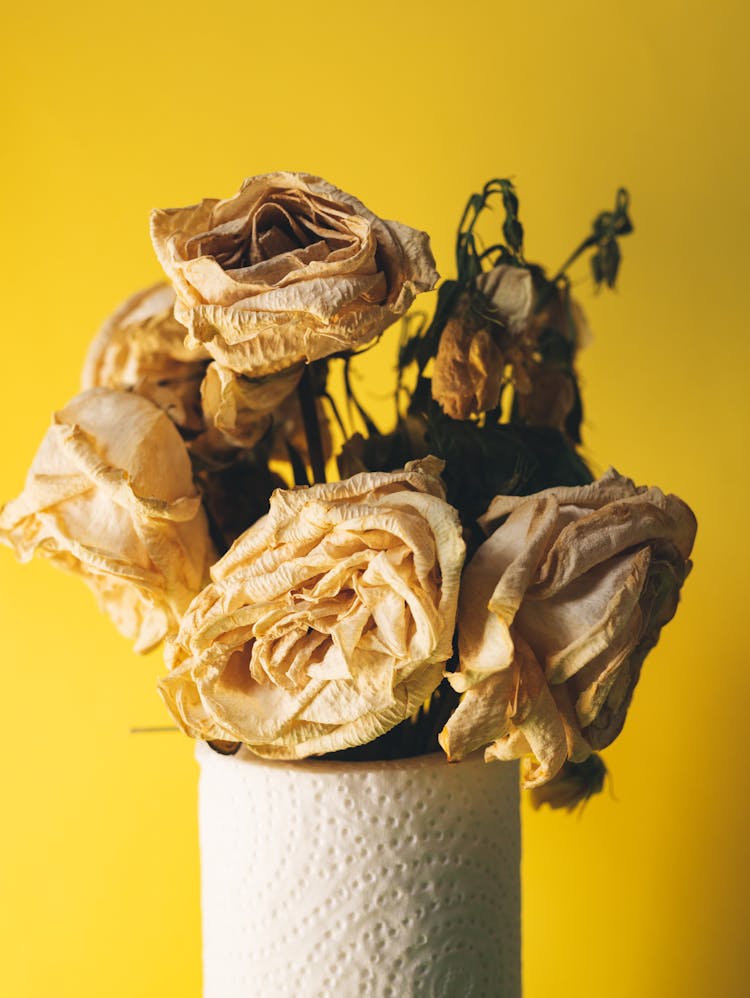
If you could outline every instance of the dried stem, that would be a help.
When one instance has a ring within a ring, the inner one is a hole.
[[[322,483],[326,481],[324,459],[315,397],[311,378],[309,365],[306,365],[297,389],[298,397],[300,402],[310,461],[313,477],[315,483]]]

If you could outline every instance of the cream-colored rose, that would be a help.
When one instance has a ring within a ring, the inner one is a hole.
[[[433,458],[396,472],[363,474],[344,481],[273,493],[269,514],[247,531],[212,570],[212,583],[192,602],[171,650],[170,672],[159,685],[170,712],[189,735],[209,740],[244,742],[255,754],[270,758],[300,758],[369,742],[415,713],[441,681],[444,664],[451,655],[457,597],[464,547],[456,511],[446,503],[438,473],[442,465]]]
[[[458,621],[460,670],[448,678],[463,698],[439,737],[449,759],[458,759],[483,746],[487,760],[524,757],[525,785],[536,786],[551,780],[567,760],[579,763],[610,743],[621,729],[645,655],[657,641],[660,629],[676,611],[680,588],[688,572],[697,522],[687,504],[654,488],[638,488],[611,469],[598,482],[582,487],[556,487],[528,497],[497,496],[480,522],[489,536],[466,567],[462,582]]]
[[[319,178],[304,174],[281,172],[249,178],[235,196],[225,200],[207,199],[190,207],[153,211],[150,222],[155,251],[177,294],[176,317],[190,329],[189,344],[202,344],[220,364],[255,378],[357,347],[370,341],[405,313],[418,293],[433,288],[437,277],[427,235],[395,221],[382,221],[356,199]]]
[[[203,426],[200,402],[200,386],[210,357],[202,346],[186,347],[184,343],[187,330],[173,317],[175,294],[168,284],[161,283],[134,294],[108,319],[91,345],[85,360],[82,378],[82,389],[101,387],[134,391],[156,403],[179,427],[198,432]]]
[[[0,514],[0,540],[10,545],[23,562],[37,552],[84,579],[123,635],[134,640],[136,651],[145,651],[176,630],[180,614],[205,583],[214,554],[200,500],[193,483],[188,455],[177,429],[160,409],[135,393],[96,388],[82,393],[56,414],[34,460],[22,496],[7,504]]]

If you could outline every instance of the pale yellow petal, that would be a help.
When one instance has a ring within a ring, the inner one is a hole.
[[[83,393],[57,414],[32,464],[22,496],[7,504],[0,515],[0,540],[12,546],[23,561],[38,551],[65,569],[81,576],[120,631],[135,642],[136,651],[144,651],[177,629],[179,615],[206,581],[209,565],[215,556],[183,441],[167,416],[146,399],[130,393],[95,387]]]

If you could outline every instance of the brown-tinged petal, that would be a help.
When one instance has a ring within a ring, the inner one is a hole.
[[[637,495],[639,491],[631,480],[620,475],[611,467],[598,480],[583,486],[556,486],[534,494],[538,498],[554,497],[560,507],[568,507],[581,510],[577,515],[582,515],[585,511],[598,509],[609,503],[627,496]],[[504,518],[516,508],[527,501],[529,497],[510,495],[498,495],[493,499],[484,515],[480,517],[478,522],[486,534],[492,533]]]
[[[562,683],[602,656],[628,655],[639,636],[634,630],[632,618],[639,601],[650,563],[650,551],[647,547],[606,560],[599,564],[544,601],[544,613],[539,612],[539,603],[531,598],[524,604],[517,617],[518,625],[539,656],[549,682]]]
[[[438,402],[445,413],[453,419],[463,420],[497,406],[503,377],[504,359],[488,328],[478,326],[476,321],[467,315],[450,318],[442,332],[434,367],[431,386],[433,400]]]
[[[685,560],[688,556],[695,536],[695,518],[685,503],[676,496],[663,494],[659,489],[651,488],[633,496],[626,496],[565,525],[548,553],[534,590],[537,597],[551,596],[596,565],[629,549],[656,540],[671,541]]]
[[[528,747],[526,751],[526,764],[522,777],[522,787],[529,788],[546,782],[557,773],[567,758],[567,737],[560,713],[534,653],[518,632],[514,635],[515,655],[519,676],[519,681],[512,719],[512,728],[523,736]],[[486,747],[485,756],[486,760],[514,758],[518,756],[508,753],[508,747],[502,739]]]

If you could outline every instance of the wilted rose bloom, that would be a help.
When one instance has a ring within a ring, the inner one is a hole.
[[[575,358],[577,351],[590,343],[591,335],[585,315],[580,305],[570,294],[568,288],[560,288],[548,305],[531,319],[524,339],[531,347],[520,360],[519,365],[525,374],[516,383],[518,390],[515,399],[516,412],[521,421],[531,426],[552,428],[564,434],[569,432],[568,420],[575,408],[580,405],[575,368]],[[551,334],[553,338],[553,344],[548,343]],[[578,442],[576,432],[574,442]]]
[[[397,222],[381,220],[356,199],[319,178],[303,174],[280,172],[249,178],[235,196],[225,200],[207,199],[190,207],[154,211],[151,221],[152,240],[160,261],[177,293],[176,317],[190,329],[189,343],[203,345],[220,364],[255,378],[282,370],[302,361],[311,361],[366,344],[404,314],[418,293],[433,288],[437,277],[427,235]]]
[[[431,385],[432,396],[450,418],[464,420],[493,408],[498,404],[505,363],[504,358],[487,322],[471,311],[469,295],[465,295],[457,313],[448,320],[442,332],[435,361]]]
[[[610,743],[621,730],[643,660],[677,607],[680,588],[688,572],[697,522],[687,504],[654,488],[638,488],[611,469],[599,480],[585,487],[555,487],[528,497],[497,496],[480,522],[489,535],[463,573],[458,621],[460,671],[448,677],[463,698],[439,738],[450,759],[458,759],[484,746],[486,759],[524,758],[525,785],[534,786],[550,781],[568,759],[577,764]]]
[[[444,664],[451,655],[457,597],[464,547],[456,511],[444,501],[437,460],[428,459],[396,472],[365,473],[344,481],[273,493],[269,514],[239,538],[211,573],[213,582],[192,602],[170,651],[170,672],[159,685],[171,713],[188,734],[207,740],[242,741],[256,754],[270,758],[300,758],[369,742],[413,714],[440,683]]]
[[[122,634],[135,641],[136,651],[145,651],[176,630],[180,614],[205,583],[214,554],[200,500],[193,483],[189,458],[180,434],[166,415],[149,401],[133,393],[97,388],[82,393],[56,414],[34,460],[22,496],[7,504],[0,514],[0,540],[10,545],[23,562],[37,552],[84,579]]]
[[[210,357],[203,347],[186,347],[184,343],[187,331],[173,316],[174,292],[168,284],[161,283],[134,294],[108,319],[91,345],[85,360],[82,379],[82,389],[101,387],[134,391],[156,403],[179,427],[197,432],[203,426],[200,402],[200,386]]]
[[[531,273],[528,269],[501,264],[477,278],[476,287],[480,295],[465,293],[442,331],[432,378],[432,396],[447,415],[454,419],[465,420],[498,406],[505,366],[525,351],[524,334],[532,312],[534,297]]]

